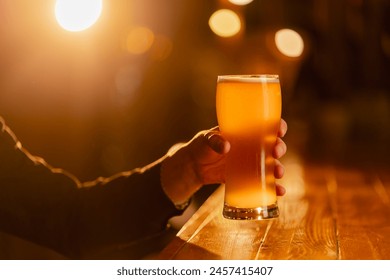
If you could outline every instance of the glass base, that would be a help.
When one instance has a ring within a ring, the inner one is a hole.
[[[225,204],[223,210],[223,216],[228,219],[239,220],[261,220],[266,219],[277,218],[279,215],[279,210],[277,204],[273,204],[268,206],[263,207],[251,208],[239,208],[231,206]]]

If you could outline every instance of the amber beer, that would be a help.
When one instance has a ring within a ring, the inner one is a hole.
[[[245,220],[252,219],[262,219],[273,218],[279,216],[275,186],[274,167],[275,161],[272,155],[272,151],[275,145],[281,118],[281,92],[278,75],[234,75],[232,76],[218,76],[216,100],[217,117],[221,134],[231,143],[231,149],[227,156],[226,163],[226,171],[225,194],[223,214],[225,218]]]

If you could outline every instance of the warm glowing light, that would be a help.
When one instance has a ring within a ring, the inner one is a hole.
[[[97,21],[101,14],[102,10],[102,0],[57,0],[55,6],[55,13],[56,19],[62,28],[69,31],[76,32],[84,30],[90,27]]]
[[[289,29],[282,29],[278,31],[277,31],[275,35],[275,42],[277,47],[280,52],[286,56],[291,57],[298,57],[302,55],[304,48],[304,42],[300,34],[293,30]]]
[[[246,5],[254,1],[252,0],[229,0],[229,2],[233,3],[231,4],[240,5]]]
[[[241,29],[241,21],[238,15],[234,12],[230,10],[226,9],[221,9],[212,14],[209,20],[209,25],[212,31],[217,35],[223,37],[230,37],[236,35]]]
[[[172,40],[168,37],[164,35],[156,35],[153,44],[152,52],[151,55],[153,59],[158,61],[162,61],[169,57],[171,53],[173,48],[173,44]]]
[[[149,29],[145,27],[138,27],[131,29],[127,36],[126,44],[126,48],[130,53],[135,54],[142,54],[149,50],[152,45],[154,41],[154,33]]]

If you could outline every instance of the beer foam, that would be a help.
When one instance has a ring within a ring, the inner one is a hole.
[[[254,75],[224,75],[218,76],[218,82],[238,82],[253,83],[257,83],[262,82],[262,83],[266,82],[271,83],[278,83],[279,81],[279,76],[275,74],[264,74],[256,75],[258,74]]]

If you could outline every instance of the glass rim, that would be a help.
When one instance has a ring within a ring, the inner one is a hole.
[[[277,74],[248,74],[239,75],[241,74],[237,75],[218,75],[218,79],[217,80],[218,82],[222,81],[231,81],[250,82],[279,82],[279,75]]]

